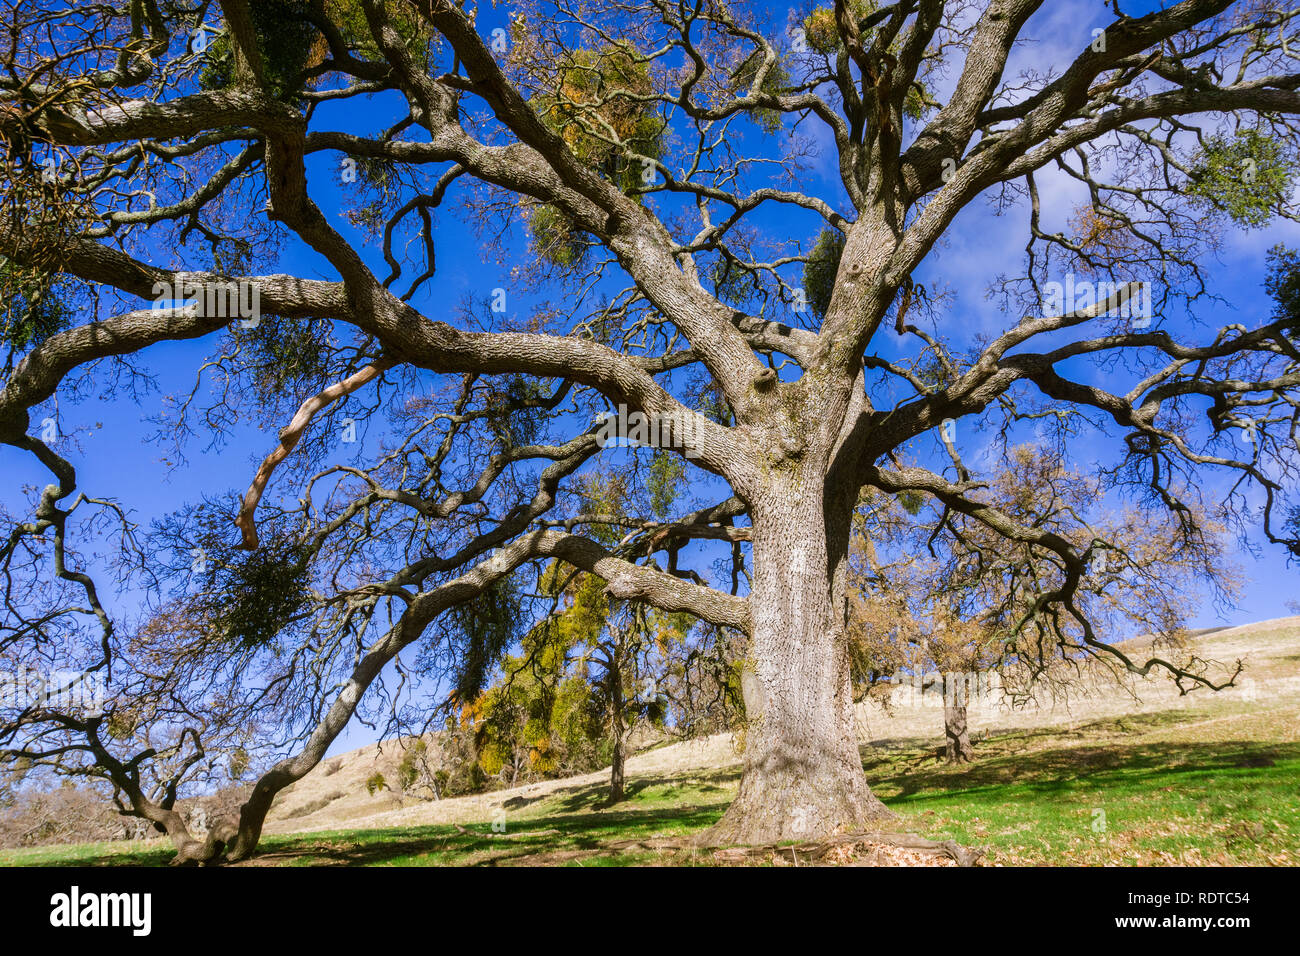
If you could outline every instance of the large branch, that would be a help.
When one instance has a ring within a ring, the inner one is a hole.
[[[257,549],[259,542],[255,522],[256,508],[277,466],[292,452],[316,413],[327,406],[359,389],[394,364],[391,359],[380,359],[364,367],[345,379],[329,386],[303,403],[288,425],[281,431],[277,448],[263,461],[243,499],[239,513],[234,523],[240,528],[244,547],[250,550]]]
[[[994,0],[981,14],[959,78],[948,101],[918,136],[901,158],[902,178],[910,193],[915,196],[923,190],[923,185],[940,179],[944,159],[960,159],[976,129],[980,113],[996,91],[1012,48],[1027,20],[1042,4],[1043,0]]]
[[[535,333],[464,332],[444,323],[430,320],[377,285],[367,285],[371,300],[358,309],[345,284],[284,276],[230,277],[212,273],[179,272],[153,267],[108,246],[81,239],[63,252],[62,269],[89,281],[102,283],[143,298],[153,298],[158,284],[174,288],[249,282],[258,285],[263,312],[297,318],[325,317],[347,322],[377,337],[394,359],[442,373],[478,372],[488,374],[524,373],[582,382],[607,396],[610,400],[673,424],[674,432],[691,440],[687,450],[704,466],[719,472],[735,456],[734,443],[728,430],[678,402],[653,377],[663,363],[658,359],[627,356],[591,339]],[[64,376],[76,366],[101,358],[134,352],[160,341],[199,337],[226,326],[230,317],[205,315],[202,302],[185,310],[142,310],[57,333],[35,347],[14,371],[0,396],[0,427],[18,435],[27,429],[26,410],[51,396]]]
[[[372,31],[435,135],[446,139],[456,150],[455,160],[488,181],[506,184],[527,195],[538,196],[547,178],[555,177],[557,189],[540,197],[574,215],[588,230],[601,237],[652,302],[678,325],[723,389],[740,416],[755,403],[751,383],[762,367],[731,321],[733,310],[705,291],[696,280],[683,272],[674,258],[673,238],[655,215],[579,162],[559,135],[548,129],[530,104],[506,79],[493,55],[462,11],[446,0],[423,0],[415,5],[452,46],[479,95],[492,107],[495,116],[524,144],[526,164],[504,168],[494,160],[500,156],[470,138],[446,116],[447,92],[418,70],[376,0],[362,0]],[[520,170],[536,172],[539,164],[551,175],[520,180]]]

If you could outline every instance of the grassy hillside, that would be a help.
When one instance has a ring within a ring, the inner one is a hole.
[[[953,769],[934,759],[940,731],[935,713],[866,713],[864,723],[879,734],[863,747],[864,766],[877,793],[899,814],[897,828],[987,849],[986,864],[1293,865],[1300,863],[1300,619],[1290,618],[1203,635],[1199,650],[1218,659],[1246,658],[1249,678],[1240,689],[1179,699],[1165,684],[1146,682],[1021,712],[992,707],[972,713],[972,724],[981,734],[975,763]],[[657,748],[629,764],[630,799],[614,808],[604,808],[604,777],[597,774],[464,798],[395,806],[392,795],[375,797],[370,815],[358,815],[366,803],[351,790],[308,813],[294,813],[347,783],[384,756],[370,748],[346,756],[332,771],[305,779],[285,801],[260,856],[244,865],[646,864],[731,862],[727,856],[675,846],[717,820],[731,798],[739,777],[738,757],[725,737]],[[0,854],[4,865],[159,865],[172,854],[164,841],[33,848]],[[845,851],[835,862],[862,862],[863,852]],[[906,850],[871,862],[910,862]],[[776,851],[766,861],[789,865],[790,859]],[[351,822],[331,823],[330,806]]]

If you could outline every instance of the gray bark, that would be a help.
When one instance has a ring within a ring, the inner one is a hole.
[[[608,803],[612,805],[622,801],[625,797],[625,772],[626,746],[623,734],[619,733],[615,736],[612,761],[610,791]]]
[[[946,742],[945,755],[947,762],[955,764],[970,762],[973,758],[973,748],[969,736],[967,718],[967,707],[965,702],[945,699],[944,713]]]
[[[612,757],[610,790],[608,802],[611,805],[624,800],[625,778],[626,740],[628,733],[624,718],[624,709],[626,705],[623,689],[620,657],[616,653],[612,658],[610,678],[611,686],[613,752]]]
[[[753,623],[749,666],[754,673],[745,690],[747,718],[743,773],[737,796],[707,839],[714,843],[765,843],[818,838],[837,833],[863,830],[889,813],[867,785],[857,741],[846,639],[844,582],[840,567],[847,543],[847,513],[837,507],[829,531],[819,469],[803,469],[814,478],[797,478],[776,494],[755,503],[751,605]]]

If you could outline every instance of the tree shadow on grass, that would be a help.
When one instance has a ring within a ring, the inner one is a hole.
[[[253,857],[237,866],[359,866],[392,864],[497,866],[562,862],[567,858],[593,855],[613,841],[649,837],[662,831],[689,832],[711,826],[722,813],[722,807],[682,806],[638,810],[622,805],[616,813],[562,813],[528,819],[509,827],[505,834],[494,834],[488,825],[462,831],[447,825],[282,835],[268,838]],[[115,852],[54,859],[41,864],[50,866],[131,867],[167,866],[175,855],[168,847],[134,853]]]
[[[601,809],[623,812],[625,808],[637,809],[637,803],[657,799],[666,801],[683,797],[695,797],[726,792],[727,785],[739,779],[739,770],[733,770],[696,772],[688,776],[678,775],[661,775],[650,777],[639,777],[629,780],[625,789],[625,800],[612,806],[608,804],[608,783],[592,784],[562,792],[569,794],[560,804],[565,812],[571,813]]]
[[[691,831],[712,825],[722,813],[720,807],[661,807],[642,811],[624,809],[616,813],[565,813],[531,818],[508,828],[505,833],[494,833],[487,825],[462,832],[446,825],[393,831],[385,830],[366,831],[363,843],[356,832],[338,834],[334,839],[297,841],[287,838],[249,862],[272,866],[287,863],[354,866],[401,864],[434,854],[441,858],[422,862],[448,865],[501,866],[553,863],[598,852],[613,841],[647,837],[664,830]]]
[[[1056,742],[1127,736],[1185,723],[1188,715],[1185,711],[1173,710],[1118,715],[1100,718],[1074,726],[1018,727],[991,727],[983,729],[972,735],[977,741],[975,748],[977,757],[1020,752],[1032,749],[1032,744],[1040,740]],[[860,745],[860,751],[868,771],[893,763],[905,767],[908,773],[933,767],[935,762],[943,760],[944,748],[940,737],[932,735],[885,738],[879,738]]]
[[[1208,743],[1101,744],[988,755],[981,759],[977,748],[977,762],[959,768],[893,773],[887,759],[867,762],[866,771],[871,782],[892,792],[891,802],[951,797],[955,793],[969,794],[1011,786],[1037,793],[1057,793],[1114,783],[1133,789],[1172,783],[1206,774],[1277,774],[1277,763],[1300,760],[1300,744],[1245,740]],[[1281,772],[1292,776],[1295,770],[1285,769]]]
[[[67,855],[44,858],[27,861],[20,859],[7,862],[8,866],[21,867],[25,866],[45,868],[88,867],[154,867],[167,865],[176,855],[173,847],[169,844],[152,848],[144,848],[137,850],[122,850],[119,844],[112,849],[106,849],[101,853],[83,854],[86,848],[70,848]],[[45,846],[46,851],[57,852],[58,846]]]

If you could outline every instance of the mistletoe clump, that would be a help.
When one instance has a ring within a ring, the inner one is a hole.
[[[1242,227],[1260,227],[1270,221],[1274,210],[1288,198],[1296,168],[1295,158],[1288,153],[1286,145],[1254,128],[1236,131],[1232,138],[1214,137],[1204,146],[1189,176],[1188,194],[1224,213]]]

